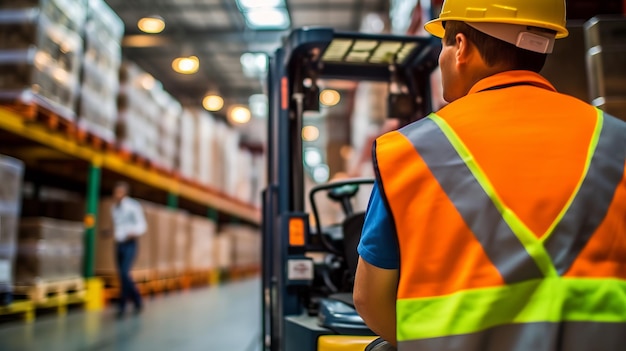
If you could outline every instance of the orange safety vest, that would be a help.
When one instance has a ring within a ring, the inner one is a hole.
[[[624,173],[626,158],[626,124],[574,98],[560,94],[541,76],[527,71],[512,71],[489,77],[477,83],[467,95],[422,120],[377,139],[374,152],[378,179],[396,227],[400,250],[400,275],[397,299],[397,335],[399,350],[437,351],[468,350],[493,351],[626,350],[626,180]]]

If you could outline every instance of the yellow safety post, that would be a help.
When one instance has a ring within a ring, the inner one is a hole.
[[[88,278],[85,283],[86,285],[85,308],[89,311],[99,311],[103,309],[105,305],[104,292],[104,282],[99,278]]]

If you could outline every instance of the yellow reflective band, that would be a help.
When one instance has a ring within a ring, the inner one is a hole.
[[[602,129],[604,123],[603,112],[596,108],[596,126],[594,130],[587,154],[587,156],[583,172],[573,192],[565,205],[545,234],[541,237],[540,241],[543,243],[551,236],[557,226],[561,221],[571,206],[579,191],[587,175],[601,135]]]
[[[535,280],[499,287],[467,290],[444,296],[427,298],[405,299],[397,300],[397,333],[398,341],[416,340],[439,337],[475,333],[500,325],[523,323],[546,322],[604,322],[609,323],[626,322],[626,281],[615,279],[583,279],[549,278]]]
[[[482,170],[469,150],[458,136],[445,120],[433,113],[428,118],[435,122],[446,136],[461,158],[470,170],[475,178],[492,201],[506,222],[525,248],[528,253],[533,259],[545,277],[554,277],[558,276],[558,272],[554,266],[550,257],[542,243],[535,235],[517,216],[512,210],[505,205],[496,192],[488,178]]]

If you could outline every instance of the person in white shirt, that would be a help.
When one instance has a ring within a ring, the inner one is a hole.
[[[147,229],[145,217],[140,203],[128,196],[129,190],[129,185],[124,182],[118,182],[115,186],[113,194],[114,204],[111,209],[111,213],[114,229],[114,236],[116,243],[116,258],[121,286],[121,291],[118,308],[118,318],[124,315],[127,300],[131,300],[135,307],[135,312],[138,313],[142,311],[142,302],[141,297],[130,275],[130,271],[137,252],[137,238],[144,234]]]

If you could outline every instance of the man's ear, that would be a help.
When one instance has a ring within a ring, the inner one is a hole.
[[[455,55],[456,65],[458,66],[467,64],[471,57],[472,53],[472,48],[470,43],[465,34],[457,33],[455,37],[455,47],[456,51]]]

